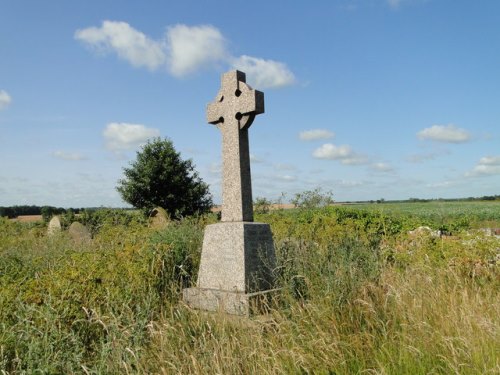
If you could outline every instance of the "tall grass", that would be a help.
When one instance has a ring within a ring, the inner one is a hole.
[[[249,319],[191,310],[181,302],[181,289],[196,281],[204,226],[214,217],[193,218],[173,223],[161,230],[150,228],[140,220],[122,220],[116,215],[89,218],[95,233],[92,243],[77,244],[64,234],[47,238],[44,226],[29,226],[0,219],[0,374],[43,373],[63,374],[72,373],[101,374],[171,373],[272,374],[307,373],[344,374],[368,373],[385,374],[499,374],[500,310],[498,265],[495,260],[500,248],[500,240],[469,233],[449,243],[423,234],[418,238],[406,235],[406,222],[399,217],[370,213],[356,213],[328,208],[291,213],[276,212],[258,217],[272,225],[275,238],[278,266],[276,272],[282,291],[274,300],[270,314]]]

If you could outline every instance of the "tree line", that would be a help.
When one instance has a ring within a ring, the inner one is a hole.
[[[84,210],[84,208],[68,208],[68,209],[60,207],[48,206],[24,205],[17,205],[8,207],[0,206],[0,217],[15,218],[19,216],[30,215],[41,215],[45,218],[49,218],[54,215],[64,214],[70,211],[77,214]]]

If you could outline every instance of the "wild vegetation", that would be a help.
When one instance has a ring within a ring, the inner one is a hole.
[[[255,219],[272,224],[278,260],[277,283],[283,290],[273,302],[269,315],[247,319],[191,310],[181,302],[181,288],[196,282],[204,226],[217,220],[215,215],[191,217],[172,222],[164,229],[152,228],[139,212],[108,210],[89,212],[73,218],[90,226],[94,237],[91,243],[74,243],[66,233],[48,237],[46,223],[29,224],[0,219],[0,372],[4,374],[41,373],[79,373],[92,374],[115,373],[188,373],[267,374],[309,373],[342,374],[370,373],[391,374],[491,374],[500,372],[499,346],[500,338],[499,260],[500,239],[481,231],[483,227],[500,227],[500,202],[470,202],[468,207],[430,202],[418,209],[407,210],[404,205],[380,205],[310,208],[306,206],[293,210],[262,211]],[[437,237],[426,231],[407,233],[421,225],[448,230],[448,236]]]

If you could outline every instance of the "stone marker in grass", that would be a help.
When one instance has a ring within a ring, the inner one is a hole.
[[[253,214],[248,132],[256,115],[264,113],[264,94],[247,86],[245,73],[238,71],[232,71],[222,75],[221,87],[215,101],[207,105],[207,121],[216,126],[222,132],[222,155],[223,163],[221,223],[208,225],[205,230],[197,287],[184,289],[183,295],[185,303],[194,308],[212,311],[221,311],[232,314],[248,315],[261,306],[266,297],[273,288],[274,281],[273,272],[275,265],[275,257],[272,233],[268,224],[253,222]]]
[[[59,216],[55,216],[49,221],[48,225],[47,234],[50,236],[55,234],[61,232],[62,228],[61,222]]]
[[[155,207],[151,212],[149,218],[149,220],[151,227],[159,229],[162,228],[166,227],[170,221],[169,215],[168,214],[164,208],[160,207]]]

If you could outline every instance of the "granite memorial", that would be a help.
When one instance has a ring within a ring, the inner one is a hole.
[[[169,216],[166,210],[161,207],[155,207],[151,212],[149,218],[149,222],[151,227],[159,229],[166,227],[169,224],[170,220]]]
[[[272,234],[268,224],[253,222],[253,213],[248,130],[257,115],[264,113],[264,94],[246,84],[245,72],[231,71],[222,75],[220,90],[215,101],[207,105],[207,121],[217,127],[222,132],[222,157],[223,161],[221,222],[206,226],[205,231],[199,273],[196,287],[183,290],[184,301],[193,308],[212,311],[222,311],[230,314],[247,315],[252,313],[273,289],[273,273],[275,266],[275,256]]]

